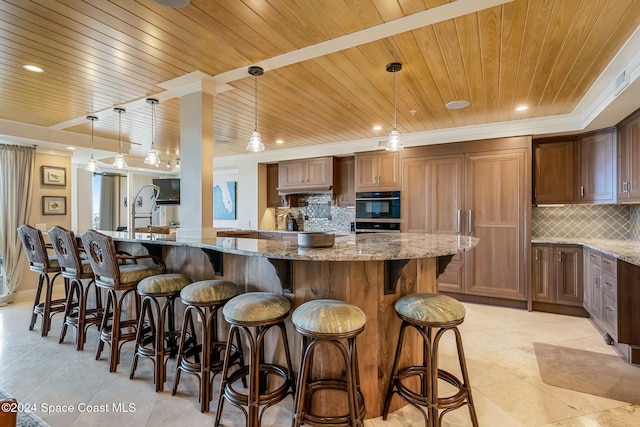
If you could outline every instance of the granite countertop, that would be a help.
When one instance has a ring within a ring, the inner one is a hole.
[[[329,248],[299,248],[297,242],[289,241],[226,237],[205,239],[178,237],[171,235],[140,233],[131,236],[126,232],[102,232],[113,237],[114,241],[133,242],[164,245],[196,247],[215,250],[222,252],[250,256],[257,256],[278,259],[321,261],[369,261],[425,258],[449,255],[469,250],[478,245],[479,239],[467,236],[415,233],[369,233],[353,235],[337,235],[335,245]]]
[[[595,239],[572,238],[558,237],[536,237],[531,240],[532,243],[548,244],[572,244],[581,245],[598,251],[634,265],[640,266],[640,242],[631,240]]]

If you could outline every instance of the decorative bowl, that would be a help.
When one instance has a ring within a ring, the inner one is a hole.
[[[323,232],[298,232],[298,246],[306,248],[323,248],[332,247],[335,242],[335,233]]]

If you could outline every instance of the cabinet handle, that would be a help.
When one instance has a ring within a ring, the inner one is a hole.
[[[584,198],[585,194],[584,186],[581,186],[580,195],[581,193],[581,198]]]
[[[457,211],[457,217],[456,232],[459,233],[461,232],[461,211],[459,208]]]
[[[609,287],[613,287],[613,284],[610,282],[605,280],[605,285]]]
[[[562,256],[563,252],[561,251],[559,251],[558,254],[558,262],[562,262],[563,261]]]
[[[613,312],[615,310],[610,306],[606,306],[605,308],[608,310]]]
[[[595,287],[598,288],[600,287],[600,278],[601,277],[597,276],[595,278]]]
[[[380,176],[377,176],[377,184],[380,184]]]
[[[537,202],[537,188],[535,188],[534,191],[534,198]]]
[[[538,261],[539,259],[539,251],[537,248],[535,251],[535,260]]]
[[[627,185],[627,181],[624,181],[622,184],[622,191],[623,193],[627,193],[628,192]]]
[[[472,210],[469,210],[468,213],[468,234],[471,234],[472,232]]]

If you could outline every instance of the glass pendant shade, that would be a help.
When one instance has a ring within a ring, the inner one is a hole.
[[[118,113],[119,119],[118,118],[119,128],[119,153],[115,157],[113,164],[113,167],[119,169],[124,169],[128,167],[121,150],[122,143],[121,136],[121,119],[122,113],[126,111],[124,108],[114,108],[114,111]]]
[[[85,171],[91,172],[95,172],[99,171],[99,168],[95,159],[94,158],[93,154],[94,140],[94,122],[99,118],[95,116],[87,116],[86,118],[91,121],[91,157],[86,167],[85,166]]]
[[[146,156],[143,163],[157,166],[160,164],[159,153],[157,149],[155,149],[155,129],[156,125],[155,110],[155,106],[160,102],[154,98],[147,98],[146,101],[147,103],[151,104],[152,108],[151,131],[152,136],[152,140],[151,147]]]
[[[386,146],[386,151],[401,151],[404,147],[400,139],[400,134],[396,128],[396,78],[395,73],[402,69],[402,64],[397,62],[387,64],[386,69],[387,72],[391,72],[393,75],[393,123],[392,130],[389,134]]]
[[[247,151],[256,152],[260,152],[265,150],[265,146],[262,142],[260,133],[258,131],[258,98],[257,81],[257,77],[263,74],[263,69],[257,66],[249,67],[248,72],[255,77],[254,98],[254,118],[255,120],[254,131],[253,131],[246,149]]]

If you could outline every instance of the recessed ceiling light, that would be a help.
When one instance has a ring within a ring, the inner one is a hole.
[[[452,101],[446,104],[446,108],[448,109],[455,110],[465,108],[469,106],[470,102],[466,100],[459,100],[455,101]]]
[[[155,2],[161,5],[173,8],[181,8],[187,6],[190,2],[190,0],[155,0]]]
[[[516,111],[524,111],[528,109],[528,106],[524,105],[522,105],[517,107],[516,106]]]
[[[373,125],[373,129],[374,131],[378,131],[382,130],[382,126],[380,125],[375,125],[374,127]]]
[[[275,141],[277,142],[275,143],[279,144],[283,144],[285,142],[281,139],[279,139]]]
[[[30,71],[40,73],[45,71],[41,68],[37,66],[33,65],[23,65],[23,69],[24,68]]]
[[[72,150],[72,151],[76,149],[75,147],[69,146],[65,148],[69,149],[67,150]]]

